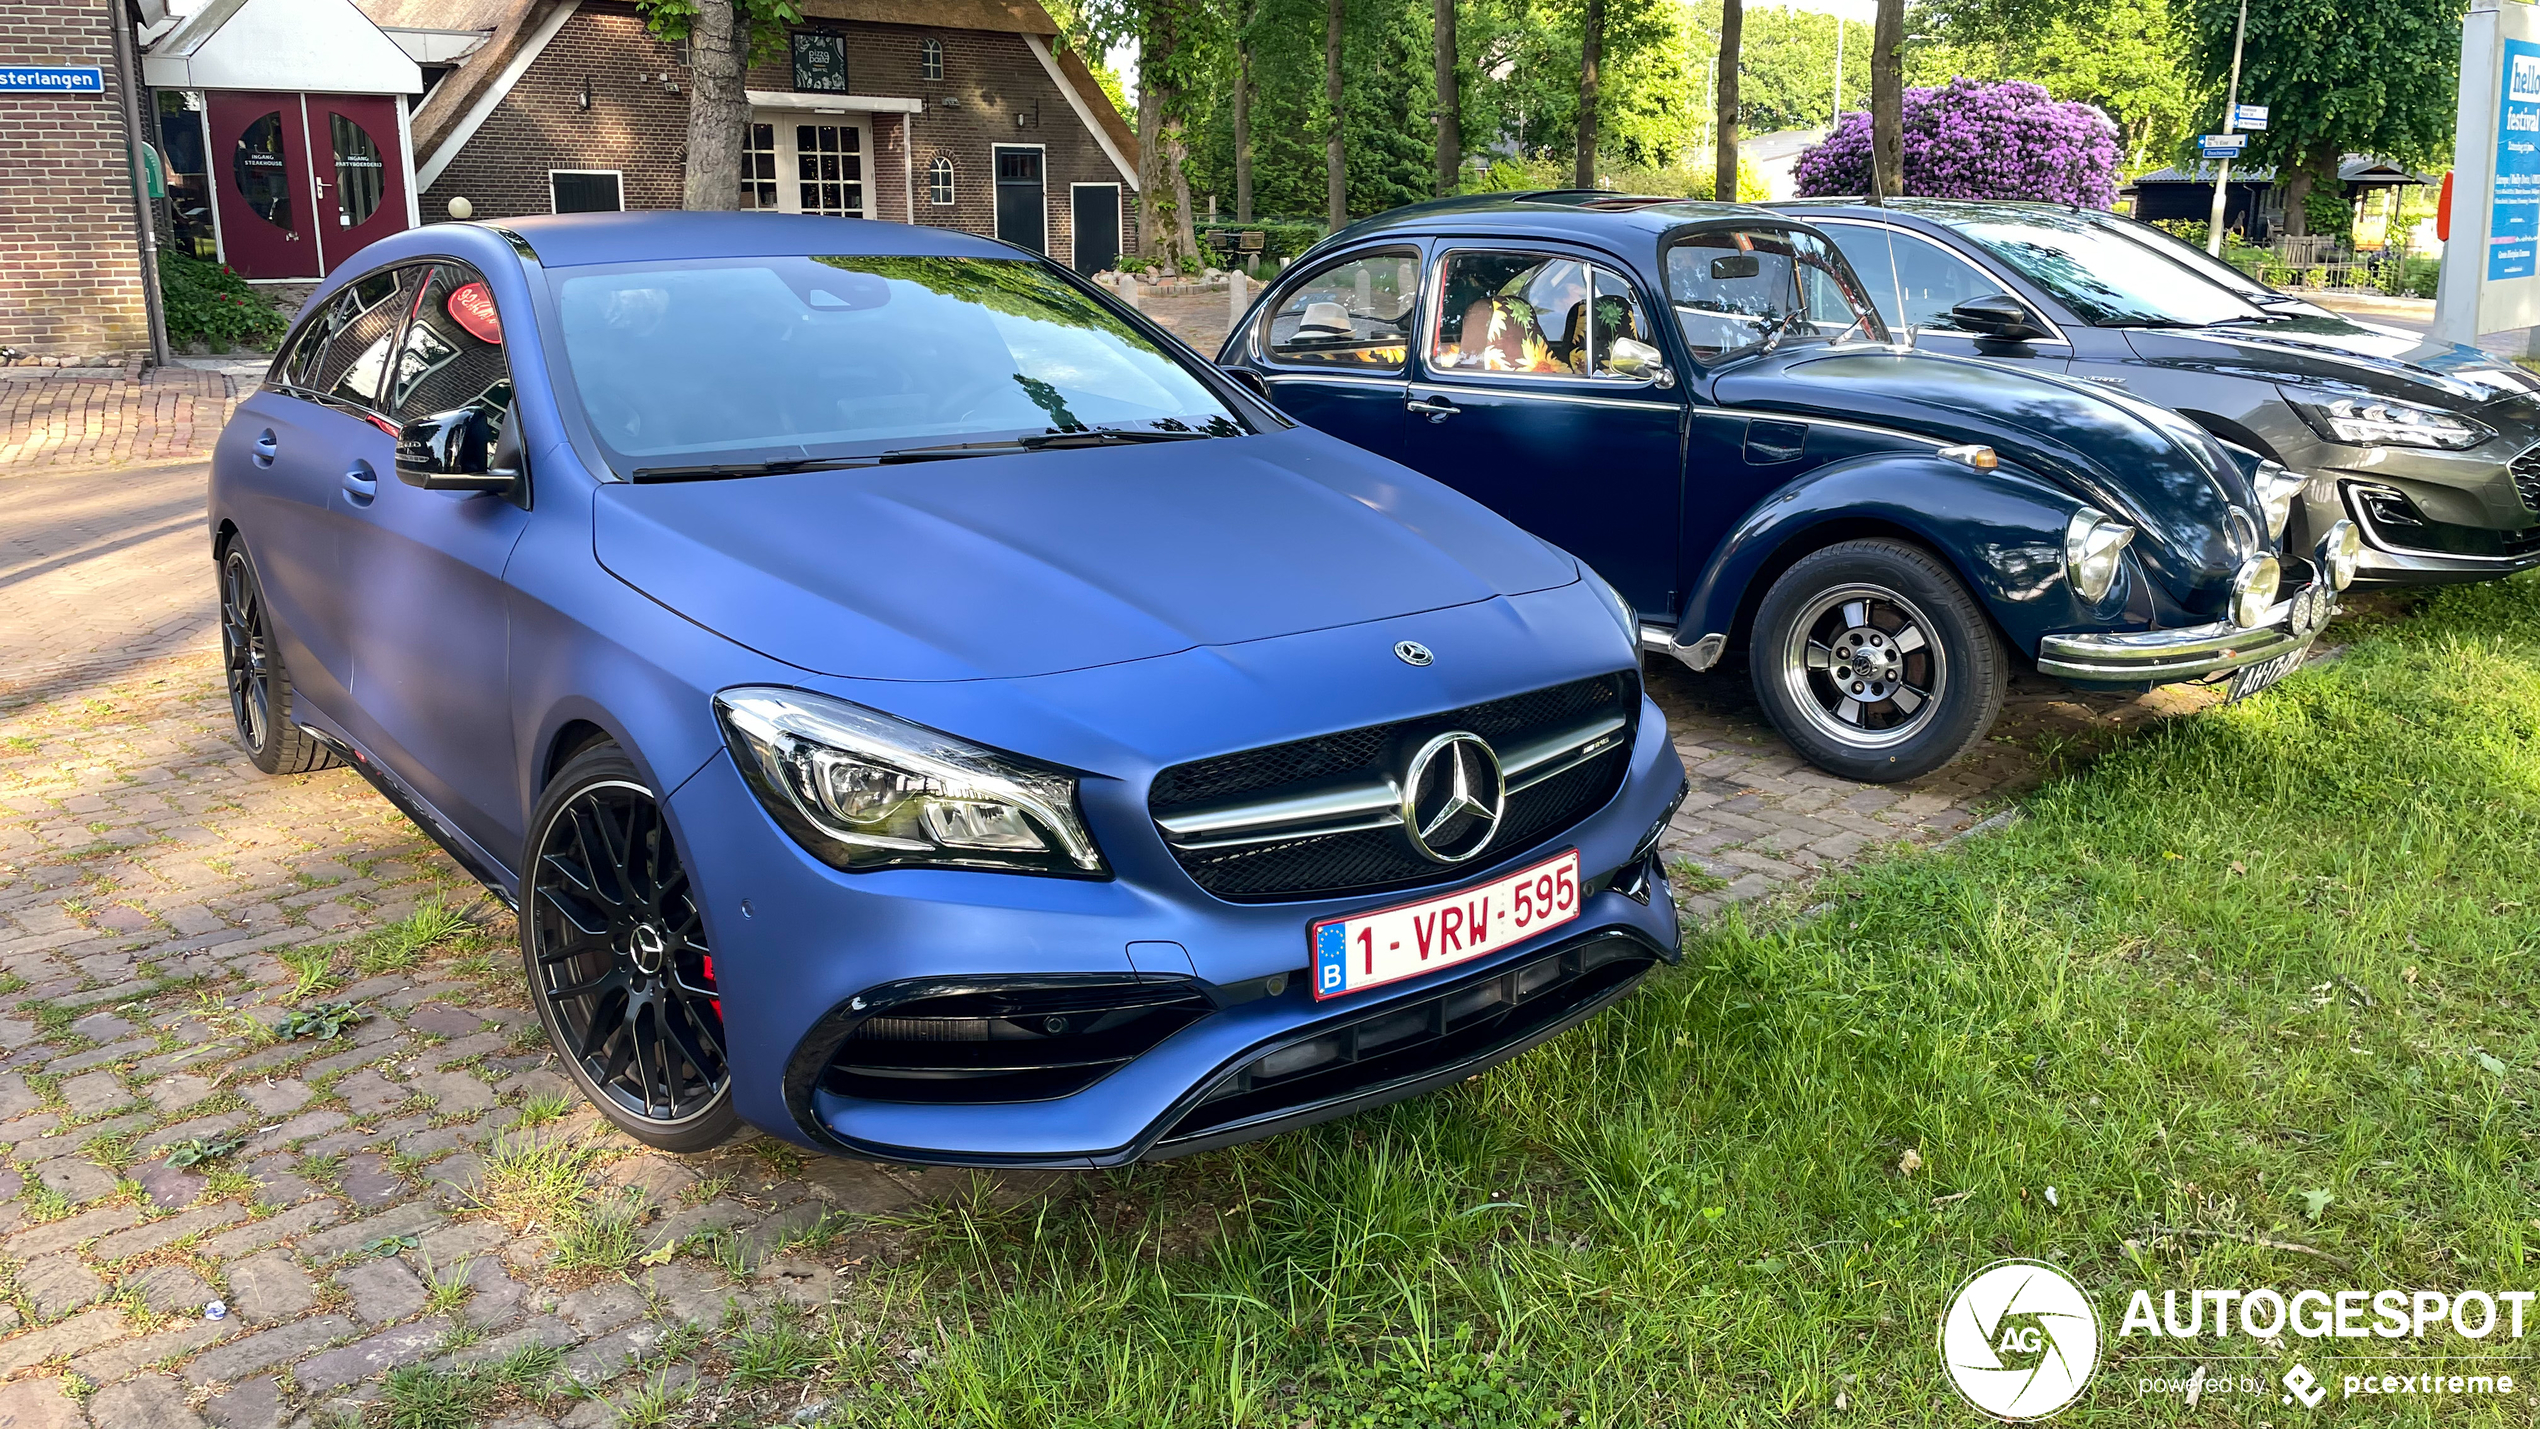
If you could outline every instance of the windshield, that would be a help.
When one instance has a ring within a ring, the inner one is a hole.
[[[1793,340],[1832,340],[1848,336],[1884,342],[1886,334],[1875,311],[1861,299],[1858,281],[1833,248],[1814,234],[1782,229],[1696,231],[1668,248],[1665,265],[1670,303],[1693,356],[1706,366]]]
[[[622,475],[646,468],[782,463],[871,456],[912,447],[1041,440],[1053,434],[1119,432],[1143,437],[1237,435],[1244,430],[1198,377],[1105,306],[1032,260],[889,256],[787,256],[560,269],[552,275],[566,359],[593,432]]]
[[[1950,218],[1951,226],[2024,277],[2049,291],[2093,326],[2203,327],[2230,322],[2262,320],[2269,316],[2251,302],[2148,247],[2082,218],[2052,224],[2030,218]]]
[[[2240,269],[2155,226],[2111,215],[2097,215],[2094,220],[2105,230],[2136,243],[2259,305],[2292,304],[2311,307],[2306,301],[2271,288]]]

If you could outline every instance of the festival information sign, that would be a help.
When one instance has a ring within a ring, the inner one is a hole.
[[[2540,44],[2508,39],[2502,44],[2504,81],[2498,132],[2487,265],[2489,281],[2540,276]]]

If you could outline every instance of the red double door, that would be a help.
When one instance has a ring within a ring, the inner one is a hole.
[[[319,278],[368,243],[409,226],[407,189],[395,98],[378,96],[213,91],[207,96],[208,154],[224,261],[248,278]]]

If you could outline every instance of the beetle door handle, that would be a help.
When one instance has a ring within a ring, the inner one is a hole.
[[[343,474],[342,487],[352,505],[359,507],[368,507],[376,497],[378,486],[375,471],[367,461],[357,461]]]
[[[270,429],[265,429],[255,440],[252,447],[253,459],[259,467],[270,467],[278,455],[278,443],[275,433]]]
[[[1449,398],[1440,395],[1406,399],[1405,409],[1413,413],[1426,415],[1434,425],[1457,414],[1460,410]]]

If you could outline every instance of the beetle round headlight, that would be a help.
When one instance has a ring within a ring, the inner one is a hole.
[[[2269,609],[2273,606],[2281,578],[2280,562],[2272,555],[2254,555],[2243,561],[2234,576],[2230,609],[2233,623],[2241,628],[2253,628],[2262,624]]]
[[[2253,479],[2269,538],[2280,542],[2285,534],[2296,499],[2308,483],[2307,477],[2271,460],[2261,460]]]
[[[2340,519],[2331,526],[2318,546],[2319,560],[2334,590],[2343,591],[2351,585],[2358,571],[2363,543],[2358,528],[2352,520]]]
[[[2114,520],[2095,508],[2084,506],[2075,511],[2068,523],[2065,539],[2068,577],[2083,600],[2095,602],[2107,595],[2119,570],[2121,553],[2135,535],[2135,528]]]

